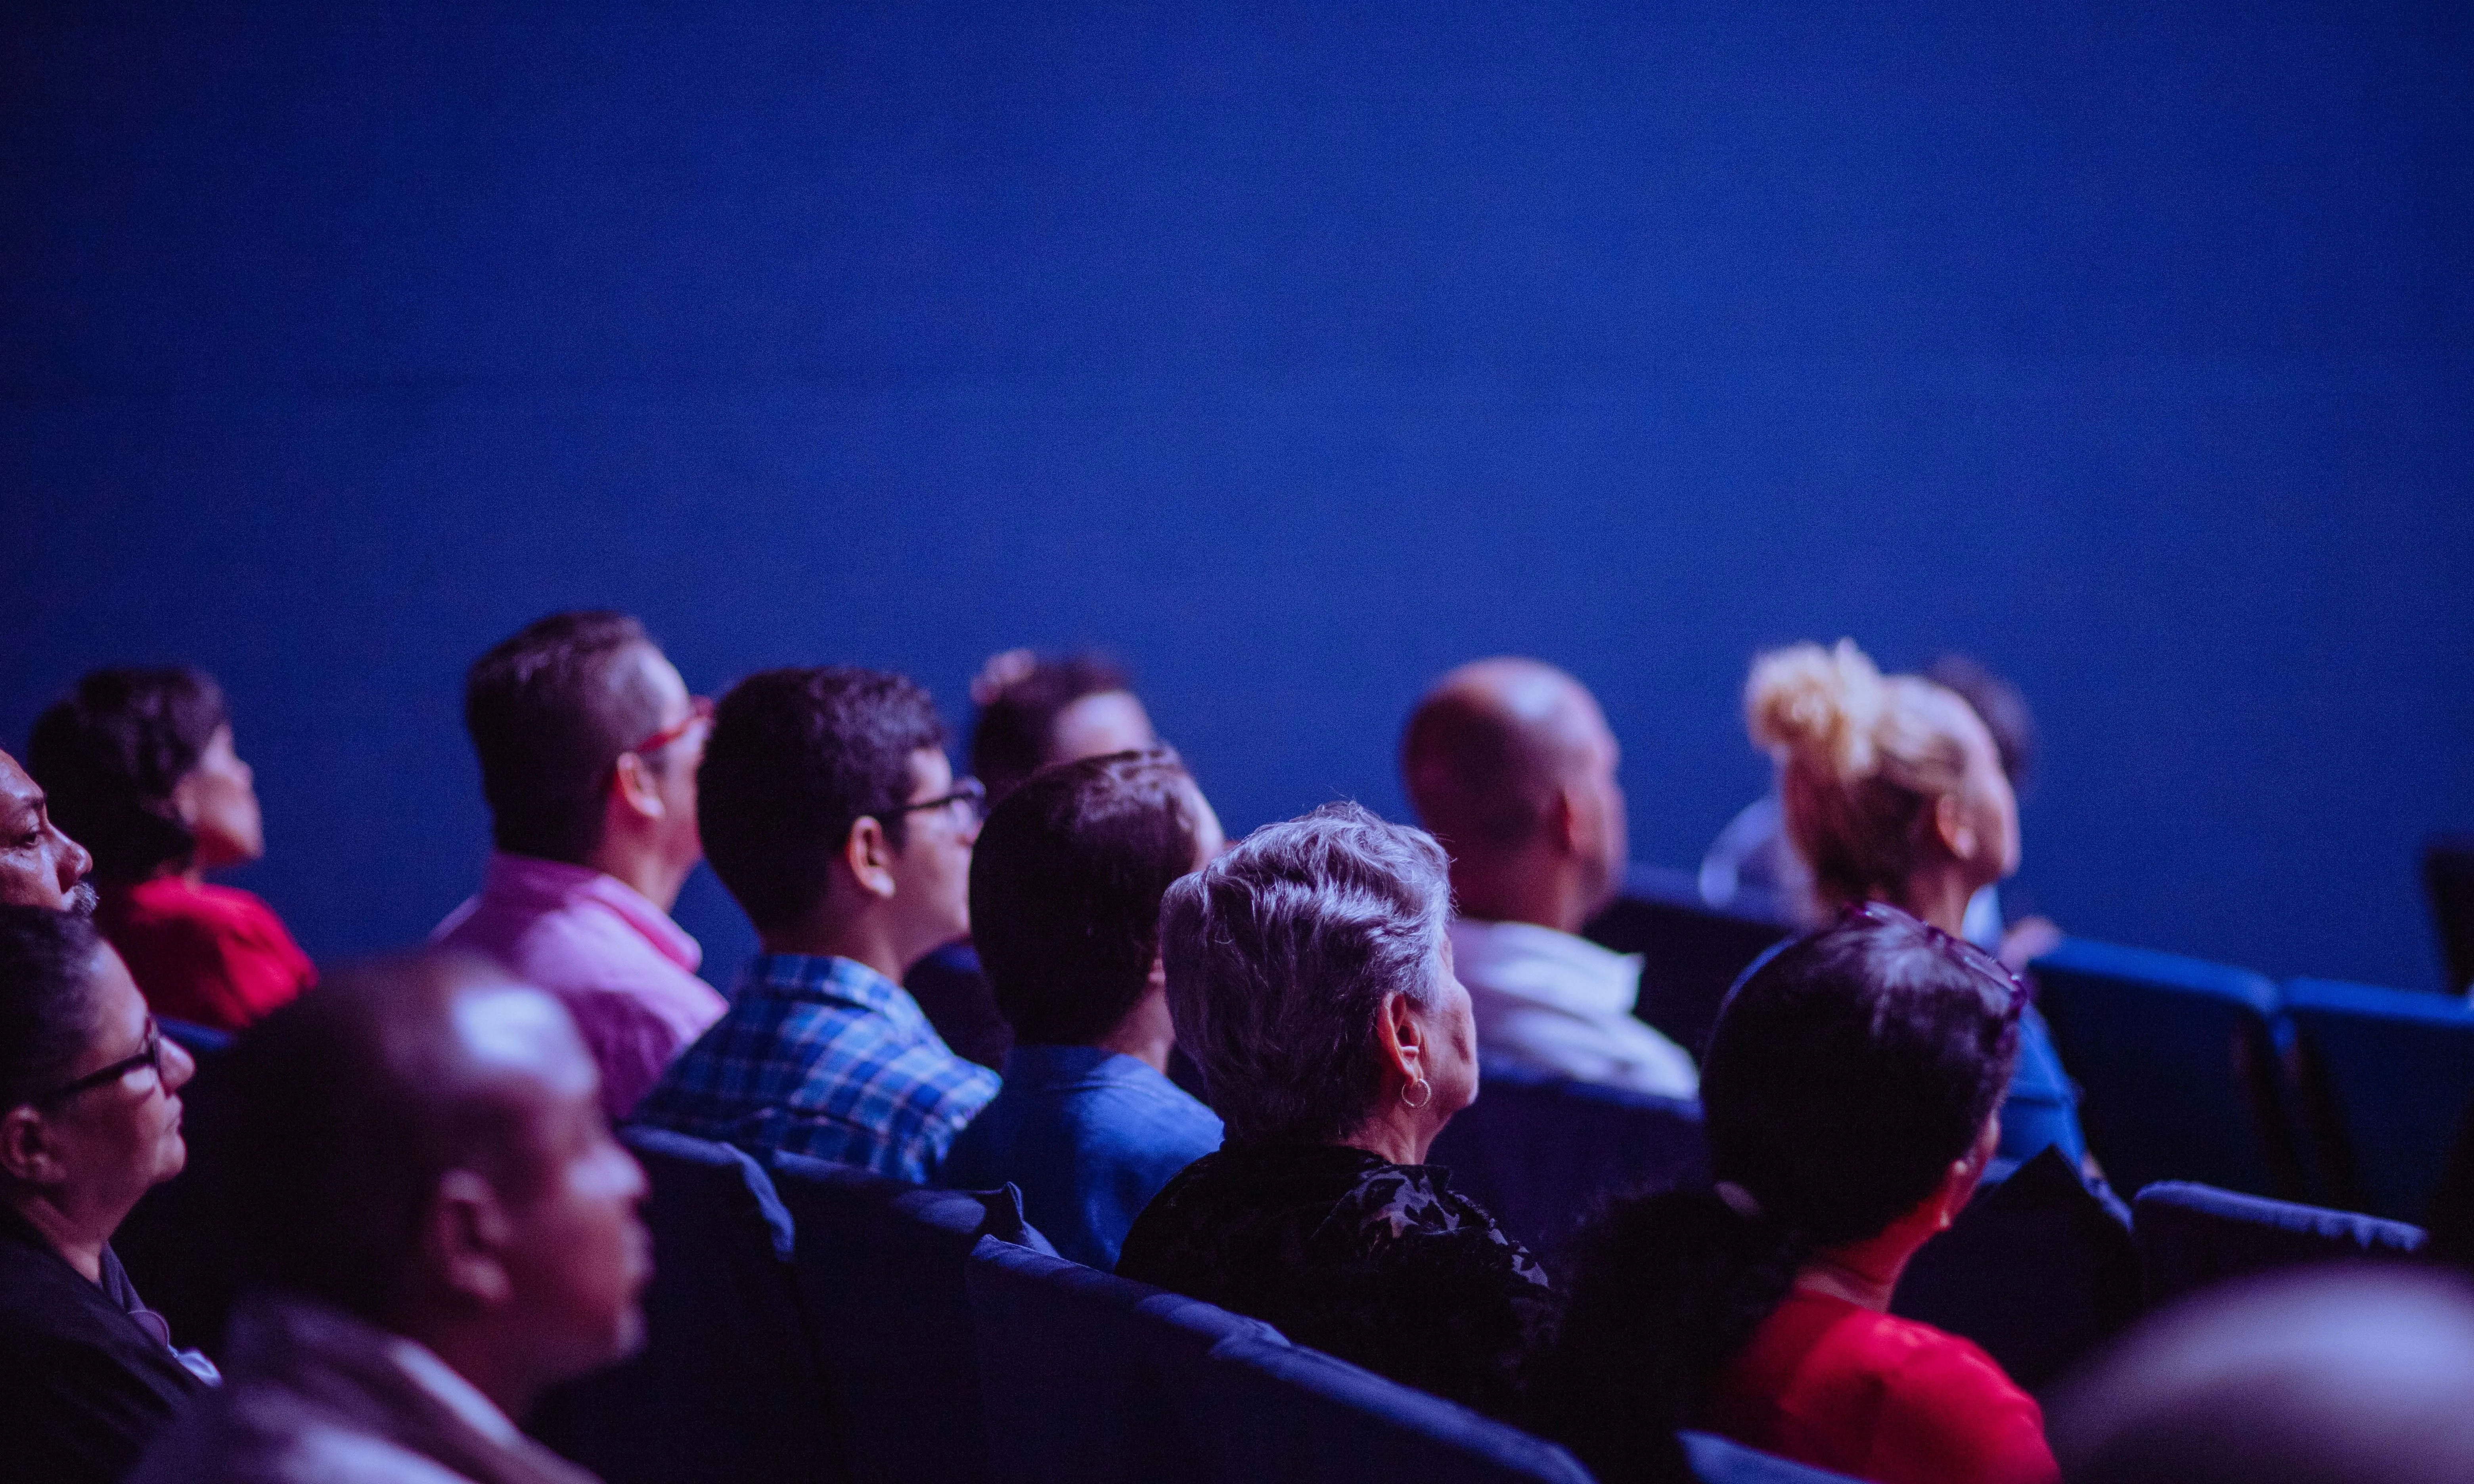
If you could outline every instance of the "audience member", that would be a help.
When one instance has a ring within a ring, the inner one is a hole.
[[[1745,694],[1750,734],[1777,759],[1785,829],[1798,853],[1812,869],[1815,897],[1826,910],[1870,899],[1899,906],[1952,936],[1963,936],[1968,904],[1978,890],[2009,876],[2021,859],[2016,802],[1987,725],[1960,696],[1939,684],[1912,676],[1884,677],[1850,640],[1830,649],[1807,642],[1758,657]],[[2087,1160],[2074,1084],[2067,1077],[2040,1014],[2030,1005],[2022,1018],[2017,1072],[2003,1110],[2001,1159],[2016,1163],[2058,1143],[2074,1163]]]
[[[101,898],[96,917],[158,1015],[227,1031],[243,1027],[315,984],[315,969],[267,902],[245,891],[205,883],[206,874],[256,860],[264,854],[262,821],[252,771],[236,754],[228,706],[216,682],[195,668],[109,669],[92,673],[36,721],[29,747],[28,767],[48,792],[56,819],[92,851]]]
[[[1444,676],[1412,713],[1402,744],[1402,773],[1419,815],[1451,855],[1451,882],[1460,914],[1449,929],[1458,975],[1471,996],[1482,1054],[1523,1069],[1673,1097],[1691,1097],[1698,1081],[1690,1055],[1633,1015],[1643,967],[1639,956],[1618,954],[1577,936],[1582,925],[1619,892],[1627,861],[1626,800],[1615,777],[1619,750],[1593,697],[1571,676],[1536,660],[1498,658],[1466,665]]]
[[[1148,748],[1156,742],[1147,714],[1121,669],[1096,654],[1044,658],[1026,648],[992,656],[970,687],[977,711],[971,738],[972,767],[994,805],[1039,769],[1052,764]],[[958,1055],[996,1069],[1006,1065],[1013,1033],[996,1002],[972,942],[965,940],[942,945],[914,967],[904,981],[935,1029]]]
[[[2272,1274],[2204,1292],[2145,1321],[2060,1388],[2053,1399],[2051,1439],[2065,1476],[2074,1484],[2456,1484],[2474,1475],[2474,1294],[2461,1278],[2367,1264]]]
[[[696,974],[702,949],[667,914],[701,854],[696,820],[697,772],[711,715],[635,619],[608,611],[559,613],[537,621],[484,654],[468,671],[464,710],[492,814],[495,848],[480,889],[433,932],[434,943],[494,957],[515,975],[563,1000],[598,1065],[605,1114],[624,1119],[680,1050],[720,1017],[726,1001]]]
[[[997,1075],[952,1053],[898,981],[929,951],[968,932],[968,874],[984,796],[971,779],[955,780],[943,748],[945,734],[928,693],[901,676],[837,667],[765,671],[741,682],[720,702],[703,765],[699,812],[712,867],[755,924],[763,952],[746,969],[729,1011],[675,1063],[639,1111],[644,1120],[701,1137],[823,1158],[922,1183],[934,1178],[956,1136],[998,1090]]]
[[[1698,872],[1701,895],[1710,905],[1782,917],[1807,927],[1827,920],[1828,911],[1815,897],[1812,873],[1787,836],[1781,801],[1775,790],[1738,812],[1711,846]],[[1974,708],[1992,735],[2003,774],[2017,795],[2024,795],[2032,778],[2039,744],[2036,724],[2023,694],[2010,682],[1968,657],[1949,653],[1930,662],[1923,678],[1955,693]],[[2019,969],[2058,942],[2059,934],[2048,919],[2028,917],[2014,924],[2006,922],[1998,883],[1987,883],[1971,896],[1963,921],[1965,937]]]
[[[644,1177],[602,1118],[595,1065],[560,1003],[477,957],[435,955],[365,967],[268,1018],[218,1065],[234,1144],[277,1153],[222,1169],[222,1193],[248,1292],[230,1321],[228,1383],[161,1436],[133,1478],[153,1484],[575,1484],[590,1477],[522,1436],[516,1424],[545,1389],[620,1359],[642,1344],[641,1291],[650,1273],[649,1238],[637,1216]]]
[[[970,919],[996,999],[1016,1035],[1000,1091],[954,1143],[944,1182],[966,1189],[1016,1184],[1030,1220],[1068,1257],[1105,1270],[1113,1268],[1128,1228],[1169,1179],[1223,1142],[1221,1120],[1165,1076],[1175,1037],[1158,953],[1159,902],[1170,884],[1216,857],[1225,842],[1218,819],[1173,752],[1159,748],[1058,765],[1041,771],[993,809],[975,848],[970,872]]]
[[[0,751],[0,904],[33,906],[91,916],[98,904],[97,891],[86,878],[94,864],[90,853],[67,835],[50,817],[48,796],[13,757]]]
[[[1721,1013],[1703,1069],[1702,1095],[1714,1187],[1618,1201],[1584,1237],[1559,1341],[1541,1367],[1536,1412],[1607,1482],[1678,1475],[1677,1426],[1699,1426],[1790,1459],[1883,1484],[2023,1484],[2054,1476],[2037,1407],[1976,1345],[1886,1311],[1907,1259],[1962,1208],[1993,1156],[2025,992],[1993,959],[1896,909],[1868,903],[1768,958],[1739,985]]]
[[[159,1034],[124,964],[85,917],[42,906],[0,905],[0,1395],[9,1398],[9,1422],[0,1430],[0,1474],[50,1484],[116,1481],[126,1474],[180,1406],[214,1377],[204,1357],[174,1351],[164,1322],[142,1306],[109,1240],[147,1189],[178,1173],[185,1161],[179,1090],[195,1069],[186,1053]]]
[[[1551,1310],[1546,1278],[1528,1253],[1422,1159],[1437,1133],[1478,1093],[1469,996],[1452,974],[1446,858],[1431,836],[1342,802],[1261,830],[1166,892],[1159,924],[1167,994],[1177,1037],[1200,1065],[1229,1140],[1175,1177],[1134,1222],[1118,1263],[1119,1273],[1265,1320],[1293,1339],[1475,1408],[1503,1416],[1515,1407],[1523,1354]]]

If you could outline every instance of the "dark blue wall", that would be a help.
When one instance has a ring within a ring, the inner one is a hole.
[[[0,740],[87,665],[187,657],[228,682],[269,813],[273,857],[244,874],[326,956],[423,932],[475,878],[485,827],[455,709],[460,668],[495,636],[552,607],[607,603],[642,611],[700,688],[775,661],[851,659],[915,672],[958,713],[966,677],[996,647],[1101,641],[1123,653],[1234,826],[1346,794],[1397,810],[1391,749],[1406,706],[1440,667],[1493,650],[1554,658],[1598,688],[1625,743],[1637,855],[1684,864],[1764,778],[1735,712],[1743,664],[1758,645],[1850,633],[1897,665],[1960,646],[2014,674],[2043,712],[2051,766],[2027,810],[2027,893],[2073,929],[2292,971],[2435,981],[2411,857],[2427,828],[2474,826],[2473,44],[2461,6],[2364,3],[1466,5],[1326,6],[643,5],[593,4],[77,8],[83,19],[11,19],[0,88],[0,478],[12,535],[0,651]],[[745,936],[702,877],[682,915],[726,959]]]

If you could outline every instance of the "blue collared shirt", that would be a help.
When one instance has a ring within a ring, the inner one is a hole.
[[[922,1184],[934,1178],[956,1136],[998,1092],[997,1075],[956,1056],[934,1031],[911,996],[897,984],[852,959],[784,954],[757,956],[743,971],[730,1009],[675,1061],[637,1111],[638,1120],[698,1137],[815,1157]]]
[[[1023,1191],[1025,1215],[1067,1257],[1105,1271],[1113,1270],[1125,1235],[1152,1196],[1186,1165],[1222,1147],[1222,1120],[1162,1074],[1135,1058],[1091,1046],[1016,1045],[1007,1056],[1003,1089],[955,1142],[941,1183],[958,1188],[988,1188],[1010,1181]]]

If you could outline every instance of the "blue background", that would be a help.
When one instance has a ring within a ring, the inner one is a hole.
[[[541,611],[588,603],[640,611],[699,689],[773,662],[850,660],[914,672],[961,722],[966,680],[994,648],[1104,643],[1123,656],[1234,827],[1346,794],[1399,811],[1392,751],[1406,706],[1440,668],[1488,651],[1552,658],[1597,689],[1625,746],[1637,857],[1686,865],[1766,777],[1742,735],[1736,691],[1758,646],[1851,634],[1894,666],[1962,647],[2016,677],[2042,713],[2050,766],[2027,808],[2026,897],[2078,932],[2290,971],[2436,983],[2413,856],[2426,830],[2474,825],[2473,34],[2462,7],[2368,3],[1098,6],[594,4],[94,7],[8,21],[0,86],[0,491],[8,503],[0,740],[91,664],[180,657],[225,680],[268,812],[272,856],[242,874],[323,957],[417,937],[475,881],[487,836],[456,706],[463,665]],[[747,936],[701,874],[681,910],[725,974]]]

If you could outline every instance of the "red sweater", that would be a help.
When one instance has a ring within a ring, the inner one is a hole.
[[[238,889],[198,884],[171,874],[132,886],[105,888],[96,915],[97,925],[121,955],[156,1015],[229,1031],[241,1029],[316,984],[316,970],[274,912],[262,899]]]
[[[1866,1309],[1840,1298],[1795,1290],[1714,1378],[1700,1423],[1708,1429],[1764,1451],[1880,1484],[2051,1484],[2059,1473],[2043,1433],[2041,1409],[1976,1345],[1931,1327]]]

